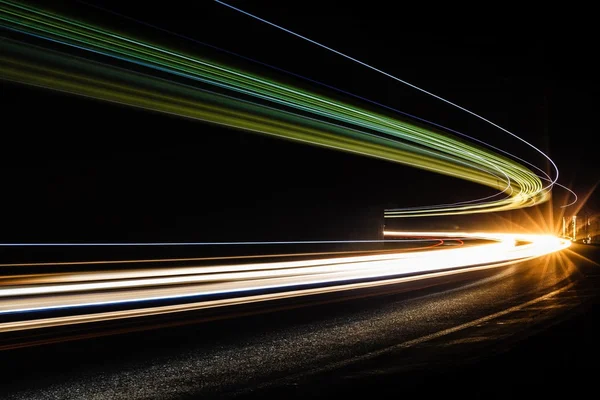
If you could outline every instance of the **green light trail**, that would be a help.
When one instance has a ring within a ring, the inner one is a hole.
[[[318,146],[385,160],[473,182],[499,190],[498,197],[425,208],[387,211],[386,217],[412,217],[478,213],[516,209],[536,205],[549,199],[549,191],[545,190],[539,177],[529,169],[509,158],[435,130],[325,96],[206,59],[199,55],[185,54],[20,3],[0,0],[0,25],[16,35],[4,35],[0,41],[0,79],[74,94],[198,120]],[[42,39],[53,46],[41,47],[10,36]]]

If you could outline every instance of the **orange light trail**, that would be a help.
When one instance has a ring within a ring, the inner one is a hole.
[[[12,331],[144,316],[242,304],[292,297],[319,294],[426,279],[443,274],[463,273],[474,269],[493,268],[546,255],[570,247],[571,241],[548,235],[523,235],[502,233],[410,232],[385,231],[385,236],[406,237],[423,237],[453,239],[482,239],[486,243],[446,248],[439,247],[416,251],[323,258],[312,258],[296,261],[265,262],[191,267],[177,267],[114,271],[82,272],[35,277],[29,282],[25,279],[20,285],[0,287],[0,315],[19,315],[24,317],[20,320],[0,323],[0,332]],[[39,311],[68,311],[71,315],[47,318],[31,318]],[[98,312],[97,306],[118,306],[126,309],[108,312]],[[168,300],[180,303],[153,307],[148,303]]]

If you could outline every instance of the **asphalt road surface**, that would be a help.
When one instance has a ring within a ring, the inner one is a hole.
[[[365,395],[385,397],[444,395],[472,398],[495,398],[511,396],[582,397],[594,391],[598,351],[597,330],[600,247],[574,245],[561,253],[501,268],[443,277],[412,285],[367,289],[343,295],[333,294],[281,301],[267,305],[248,305],[230,310],[227,315],[205,313],[185,317],[198,323],[180,326],[172,315],[155,321],[156,329],[98,337],[93,334],[98,326],[76,331],[77,340],[0,352],[0,397],[4,399],[163,399],[224,398],[308,398]]]

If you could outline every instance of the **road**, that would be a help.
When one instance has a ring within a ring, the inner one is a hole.
[[[595,354],[588,323],[587,330],[575,329],[582,324],[581,311],[592,312],[597,301],[598,265],[590,261],[600,259],[600,249],[593,246],[574,245],[559,253],[497,268],[482,269],[403,284],[362,288],[356,290],[277,300],[271,303],[247,304],[229,310],[225,318],[222,311],[194,314],[199,323],[180,326],[172,315],[153,320],[159,328],[96,338],[93,331],[102,325],[104,331],[117,328],[108,322],[71,333],[89,339],[2,351],[3,398],[26,399],[68,398],[113,399],[228,397],[261,397],[272,394],[288,397],[314,397],[367,392],[375,388],[393,393],[426,393],[442,389],[430,382],[443,382],[446,393],[479,394],[507,394],[515,384],[535,389],[535,393],[548,393],[548,382],[539,379],[560,374],[566,379],[553,393],[568,387],[571,392],[587,388],[581,380],[574,386],[570,372],[581,371],[581,365],[569,363]],[[536,339],[560,329],[567,333],[550,342]],[[561,360],[565,344],[571,348],[570,360]],[[70,328],[62,327],[61,334],[68,334]],[[545,343],[545,348],[535,350],[541,343]],[[559,328],[569,322],[571,328]],[[189,322],[193,314],[186,314]]]

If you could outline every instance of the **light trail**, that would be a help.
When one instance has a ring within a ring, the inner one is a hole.
[[[275,66],[222,48],[164,28],[130,16],[122,14],[106,8],[93,4],[84,1],[78,0],[78,2],[102,11],[106,12],[136,23],[168,34],[218,51],[268,68],[303,80],[335,91],[374,105],[383,109],[387,109],[395,113],[423,123],[428,126],[432,126],[446,132],[464,137],[470,140],[480,143],[489,148],[512,157],[520,162],[524,163],[537,170],[543,175],[540,179],[550,182],[552,179],[545,171],[526,160],[509,153],[501,149],[458,131],[414,115],[410,114],[389,106],[356,94],[308,77]],[[481,202],[493,198],[501,196],[508,190],[510,185],[507,185],[505,189],[498,193],[486,197],[448,204],[417,207],[421,209],[442,208],[458,204],[464,204]],[[577,202],[577,195],[567,187],[555,182],[556,185],[570,192],[575,198],[574,202]],[[388,211],[398,211],[393,208]],[[566,207],[572,204],[561,206]],[[405,210],[410,208],[402,208]],[[509,180],[507,176],[504,177]]]
[[[553,186],[557,186],[570,193],[573,198],[573,202],[559,206],[565,208],[575,204],[578,200],[577,194],[569,188],[557,182],[557,178],[553,180],[549,174],[541,168],[524,159],[474,137],[434,122],[389,106],[356,94],[308,77],[260,61],[198,40],[193,38],[129,16],[114,11],[85,1],[78,0],[78,2],[86,5],[151,28],[188,41],[222,52],[283,73],[335,91],[361,100],[372,104],[383,109],[387,109],[393,112],[406,117],[412,120],[417,120],[428,126],[432,126],[446,132],[464,137],[470,141],[478,142],[486,147],[498,152],[506,155],[535,169],[541,174],[540,179],[551,183],[548,190]],[[460,203],[467,203],[481,201],[501,195],[503,192],[479,199],[470,200]],[[419,207],[423,209],[449,206],[450,204],[430,206]],[[398,211],[391,208],[389,211]]]
[[[0,21],[3,27],[19,34],[40,39],[60,45],[62,51],[53,51],[6,38],[1,43],[3,52],[0,67],[0,72],[3,79],[205,121],[310,144],[382,159],[475,182],[499,190],[498,194],[481,199],[416,210],[390,211],[385,216],[409,217],[480,213],[515,209],[536,205],[549,199],[548,190],[537,175],[519,163],[482,147],[466,143],[447,134],[313,93],[191,55],[174,51],[23,4],[1,0]],[[115,59],[130,64],[133,69],[124,69],[66,53],[69,48],[102,59]],[[504,197],[490,200],[499,194]]]
[[[462,273],[483,268],[493,268],[550,254],[568,247],[571,241],[547,235],[520,235],[499,233],[411,232],[388,231],[385,236],[410,238],[423,237],[442,239],[481,239],[490,243],[454,248],[440,248],[432,250],[325,258],[311,258],[306,260],[219,265],[195,267],[176,267],[109,271],[79,272],[42,276],[32,276],[30,282],[25,276],[18,286],[0,286],[0,315],[18,316],[17,321],[0,322],[0,332],[145,316],[213,307],[220,307],[299,296],[303,296],[416,281],[446,274]],[[71,315],[46,318],[36,317],[36,312],[50,312],[59,310],[68,311]],[[107,312],[95,309],[100,306],[122,306],[126,309]],[[174,305],[150,304],[161,301],[180,302]]]
[[[553,160],[546,154],[537,147],[501,126],[474,112],[444,98],[375,67],[364,62],[314,40],[248,12],[219,0],[213,0],[217,3],[285,32],[318,46],[361,65],[396,81],[401,83],[450,105],[479,119],[517,139],[533,149],[544,157],[552,166],[556,174],[554,179],[537,167],[536,168],[549,178],[549,185],[544,187],[542,191],[550,191],[557,182],[559,177],[559,169]],[[394,210],[386,210],[385,217],[394,217],[407,216],[414,213],[414,209],[406,212],[402,209],[396,209]],[[560,187],[567,190],[574,196],[574,201],[561,207],[567,207],[577,202],[577,195],[567,187],[560,185]],[[519,158],[503,150],[504,153],[509,155],[514,158]],[[430,214],[433,215],[441,215],[439,214]],[[528,161],[527,164],[532,165]],[[485,143],[479,140],[477,141]]]

